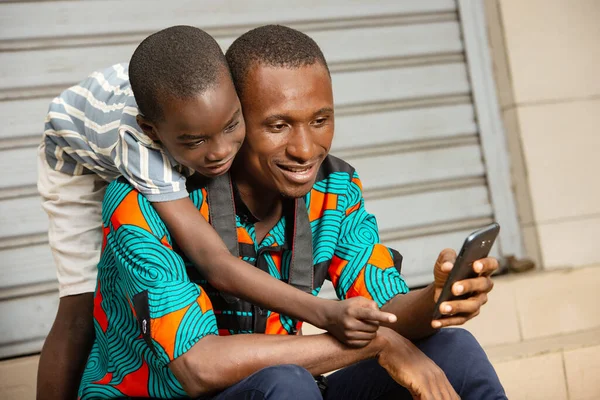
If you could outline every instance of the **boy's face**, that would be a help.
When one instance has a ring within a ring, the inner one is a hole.
[[[207,90],[193,98],[181,99],[170,96],[163,97],[161,103],[163,119],[156,123],[145,120],[142,116],[138,116],[138,124],[151,139],[159,141],[177,162],[207,177],[215,177],[228,171],[245,137],[245,125],[239,100],[229,74],[223,73],[215,87]]]
[[[331,146],[334,130],[334,109],[331,79],[325,67],[319,63],[303,67],[290,69],[271,67],[258,64],[248,72],[241,100],[243,107],[248,139],[240,152],[240,164],[249,178],[257,185],[265,190],[274,192],[287,197],[301,197],[310,191],[316,179],[317,173]]]

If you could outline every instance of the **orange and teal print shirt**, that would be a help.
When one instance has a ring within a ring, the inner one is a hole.
[[[186,394],[169,368],[169,363],[186,352],[206,335],[255,333],[252,329],[236,331],[219,329],[217,317],[229,313],[245,314],[231,317],[252,319],[252,312],[234,312],[213,307],[221,301],[215,297],[214,289],[201,279],[190,279],[190,267],[174,248],[169,232],[149,201],[125,181],[117,180],[108,185],[102,210],[104,237],[94,301],[95,340],[79,389],[80,399],[110,399],[126,397],[147,398],[186,398]],[[330,155],[324,162],[312,190],[304,197],[312,235],[315,287],[312,293],[317,296],[324,278],[330,279],[340,300],[360,295],[372,299],[380,306],[399,294],[409,291],[399,271],[400,254],[380,244],[375,217],[365,210],[360,180],[354,168]],[[254,246],[255,253],[265,258],[269,274],[287,283],[291,251],[286,247],[285,218],[281,219],[260,243],[256,243],[253,222],[244,216],[236,215],[237,233],[240,246]],[[289,317],[265,310],[268,314],[265,334],[295,334],[300,327]],[[190,191],[190,197],[203,216],[208,219],[210,206],[204,187]],[[257,259],[242,255],[242,259],[254,265]]]

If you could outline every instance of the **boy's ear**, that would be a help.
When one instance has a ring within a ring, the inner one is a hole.
[[[150,121],[145,118],[140,114],[139,113],[136,117],[136,121],[137,123],[144,133],[146,135],[152,140],[155,141],[160,141],[156,133],[156,129],[154,124]]]

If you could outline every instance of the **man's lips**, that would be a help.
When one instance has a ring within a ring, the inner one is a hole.
[[[313,163],[301,165],[295,164],[276,164],[287,180],[299,184],[305,184],[311,182],[316,172],[316,167],[317,163],[313,161]]]

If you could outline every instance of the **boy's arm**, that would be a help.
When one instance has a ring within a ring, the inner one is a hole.
[[[227,292],[270,310],[275,311],[312,324],[321,328],[337,327],[336,337],[351,345],[364,345],[364,340],[369,340],[374,336],[376,328],[371,324],[366,324],[362,320],[381,321],[394,321],[396,316],[380,312],[374,303],[366,301],[334,302],[316,298],[272,277],[268,274],[231,255],[222,240],[198,211],[187,195],[185,184],[186,180],[171,163],[163,151],[143,134],[132,128],[120,131],[119,140],[115,149],[115,164],[131,185],[150,200],[180,247],[190,260],[215,288]]]
[[[153,204],[161,218],[165,222],[178,245],[186,254],[198,269],[215,288],[251,302],[267,309],[305,321],[325,329],[332,326],[338,326],[347,333],[336,337],[345,338],[352,344],[365,345],[351,341],[360,341],[374,336],[374,329],[358,320],[368,320],[382,322],[388,322],[396,318],[390,314],[381,312],[369,302],[356,301],[343,303],[322,299],[301,291],[275,278],[261,270],[231,255],[223,242],[216,232],[203,217],[190,199],[184,199]],[[368,335],[363,329],[373,332]]]
[[[249,335],[217,336],[217,327],[210,300],[201,288],[188,280],[182,260],[171,248],[165,230],[155,211],[147,205],[147,200],[135,193],[122,193],[127,197],[122,206],[112,213],[112,207],[105,207],[104,213],[110,214],[111,234],[106,247],[117,255],[120,278],[124,281],[128,297],[134,299],[138,293],[147,293],[148,304],[144,314],[149,316],[149,339],[158,363],[169,366],[188,394],[194,397],[226,388],[264,367],[285,364],[301,365],[315,375],[349,365],[364,359],[378,357],[379,362],[395,380],[415,394],[424,394],[428,398],[437,393],[451,393],[451,387],[441,370],[409,341],[389,329],[379,329],[377,338],[361,349],[352,349],[343,345],[328,334],[308,336],[266,335],[259,334]],[[117,186],[113,183],[109,190],[118,194]],[[107,292],[103,294],[107,299],[112,293]]]

